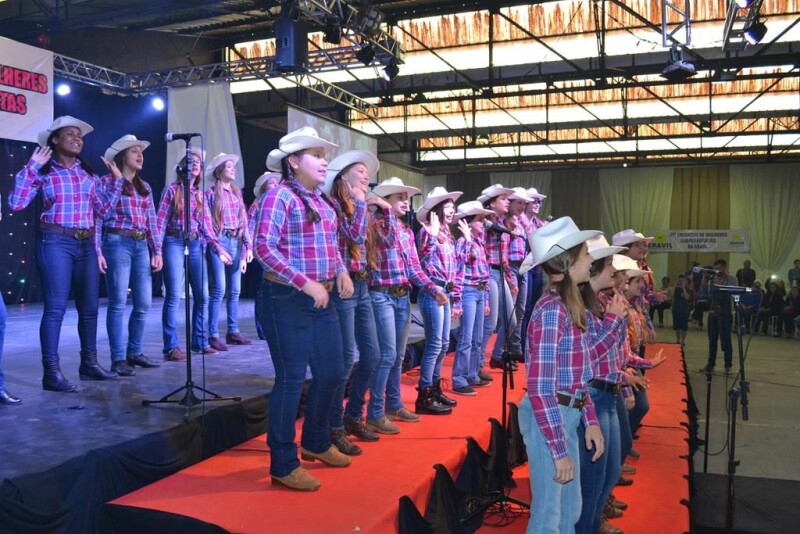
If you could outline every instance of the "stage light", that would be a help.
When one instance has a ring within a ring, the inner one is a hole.
[[[158,111],[162,111],[165,107],[165,103],[161,97],[154,97],[151,102],[152,105],[154,109]]]
[[[56,93],[61,96],[65,96],[70,94],[71,93],[71,89],[69,85],[65,83],[59,83],[56,88]]]
[[[342,37],[342,29],[340,24],[338,20],[334,19],[329,19],[326,21],[326,25],[323,38],[324,42],[332,44],[340,44]]]
[[[735,0],[736,5],[741,9],[746,9],[752,4],[754,0]]]
[[[751,45],[755,45],[760,43],[765,37],[767,32],[767,28],[765,24],[761,22],[757,22],[752,24],[748,29],[744,31],[744,39]]]
[[[396,63],[396,62],[393,58],[382,71],[381,76],[387,81],[392,81],[399,73],[399,68]]]
[[[375,6],[367,6],[365,9],[361,22],[361,31],[368,36],[372,37],[380,32],[380,26],[384,17],[383,13]]]
[[[367,46],[362,46],[359,50],[354,56],[366,66],[370,65],[374,59],[376,53],[374,47],[370,44],[365,45]]]

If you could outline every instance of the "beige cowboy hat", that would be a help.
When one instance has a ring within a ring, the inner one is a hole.
[[[380,163],[377,157],[372,153],[368,151],[358,150],[353,150],[342,153],[329,162],[325,183],[320,187],[326,195],[330,194],[333,182],[337,175],[345,169],[359,162],[365,166],[370,177],[376,175],[380,168]]]
[[[137,146],[144,150],[151,144],[148,141],[138,140],[135,135],[127,134],[116,140],[105,152],[104,156],[106,160],[111,161],[121,152],[129,148]]]
[[[266,165],[268,169],[272,171],[281,172],[281,161],[288,156],[310,148],[321,148],[327,153],[339,146],[327,140],[320,138],[317,132],[314,128],[306,126],[291,132],[282,137],[279,142],[279,147],[270,151],[266,159]]]
[[[377,196],[384,198],[396,193],[408,193],[409,196],[413,196],[421,193],[420,189],[412,186],[406,186],[400,178],[396,177],[390,177],[382,182],[371,191]]]
[[[462,218],[479,215],[491,215],[495,212],[483,208],[482,202],[476,201],[469,201],[461,204],[457,207],[457,211],[454,216],[454,220],[458,220]]]
[[[265,182],[272,178],[277,178],[279,181],[282,177],[281,173],[268,171],[259,176],[255,183],[253,191],[256,198],[260,197],[260,191],[262,187]]]
[[[535,188],[529,188],[527,191],[527,195],[532,198],[536,198],[540,200],[547,198],[547,196],[539,193],[537,189]]]
[[[636,232],[632,229],[626,229],[614,234],[612,241],[613,245],[618,246],[623,246],[632,244],[641,241],[651,242],[654,238],[652,237],[645,237],[642,233]]]
[[[417,220],[423,224],[427,222],[429,212],[440,203],[448,200],[454,202],[464,194],[459,191],[449,192],[443,187],[437,186],[429,192],[425,199],[421,208],[417,211],[416,216]]]
[[[93,127],[85,122],[68,115],[57,117],[48,128],[39,132],[37,135],[37,141],[41,147],[45,147],[51,134],[61,128],[70,126],[77,127],[80,131],[82,137],[87,135],[93,131]]]
[[[627,247],[615,246],[610,246],[604,235],[600,235],[587,241],[588,252],[594,260],[602,259],[627,250]]]
[[[240,158],[238,155],[232,154],[220,153],[216,155],[206,167],[205,171],[205,175],[206,179],[213,179],[216,168],[228,161],[232,161],[234,166],[239,162]]]
[[[495,197],[502,195],[510,195],[516,192],[512,189],[506,188],[500,184],[494,184],[484,189],[480,195],[477,200],[482,203],[484,203],[489,200]]]
[[[612,265],[616,271],[626,271],[626,277],[631,278],[638,276],[643,276],[652,273],[652,271],[646,271],[641,269],[635,260],[627,256],[619,254],[614,254],[612,258]]]
[[[525,188],[520,187],[516,187],[511,189],[515,192],[508,196],[509,200],[522,200],[526,202],[531,202],[534,200],[527,192]]]
[[[601,234],[600,230],[580,230],[570,217],[566,216],[555,220],[531,233],[528,240],[531,251],[524,260],[520,268],[520,275],[536,266],[540,265],[564,252]]]

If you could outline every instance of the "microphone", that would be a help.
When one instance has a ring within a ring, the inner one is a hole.
[[[175,133],[169,132],[165,134],[165,141],[168,142],[179,140],[187,141],[194,137],[198,137],[203,134],[197,133]]]
[[[694,273],[699,274],[703,273],[710,274],[719,274],[722,272],[718,270],[703,268],[698,266],[694,266],[692,270]]]
[[[368,182],[368,187],[371,189],[373,189],[379,185],[378,182],[370,182],[369,184]]]
[[[548,215],[545,219],[547,223],[552,222],[553,218],[553,215]]]
[[[724,285],[714,285],[713,287],[714,291],[725,293],[733,294],[752,293],[753,289],[749,287],[745,287]]]
[[[484,220],[484,225],[485,229],[498,233],[505,233],[511,235],[516,235],[512,231],[505,227],[501,225],[493,223],[488,220]]]

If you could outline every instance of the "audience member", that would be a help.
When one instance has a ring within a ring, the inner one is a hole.
[[[751,268],[751,264],[750,260],[744,260],[743,267],[736,272],[736,278],[739,286],[746,287],[752,287],[755,281],[756,277],[755,271]]]

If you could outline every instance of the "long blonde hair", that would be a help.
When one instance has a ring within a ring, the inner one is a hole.
[[[214,169],[213,175],[216,181],[214,188],[214,204],[212,208],[212,220],[214,228],[219,233],[222,229],[225,198],[223,181],[218,178],[224,169],[227,162],[223,162]],[[245,227],[247,219],[247,214],[241,192],[234,182],[230,182],[230,186],[231,190],[239,201],[239,208],[237,229]]]
[[[346,167],[339,172],[333,181],[331,189],[331,196],[337,200],[341,206],[340,220],[339,224],[344,223],[344,218],[351,219],[355,211],[355,206],[352,200],[348,185],[344,181],[343,177],[356,163]],[[377,269],[377,253],[376,249],[372,244],[374,237],[374,229],[371,224],[367,224],[367,230],[365,250],[367,251],[367,256],[366,261],[369,268],[373,269]],[[347,238],[347,245],[350,256],[355,260],[361,260],[361,255],[360,247],[356,243]]]
[[[580,330],[586,331],[586,308],[577,284],[571,278],[569,270],[576,261],[586,243],[582,243],[565,251],[542,264],[543,271],[551,276],[559,274],[563,276],[563,279],[552,283],[564,303],[573,322]]]

